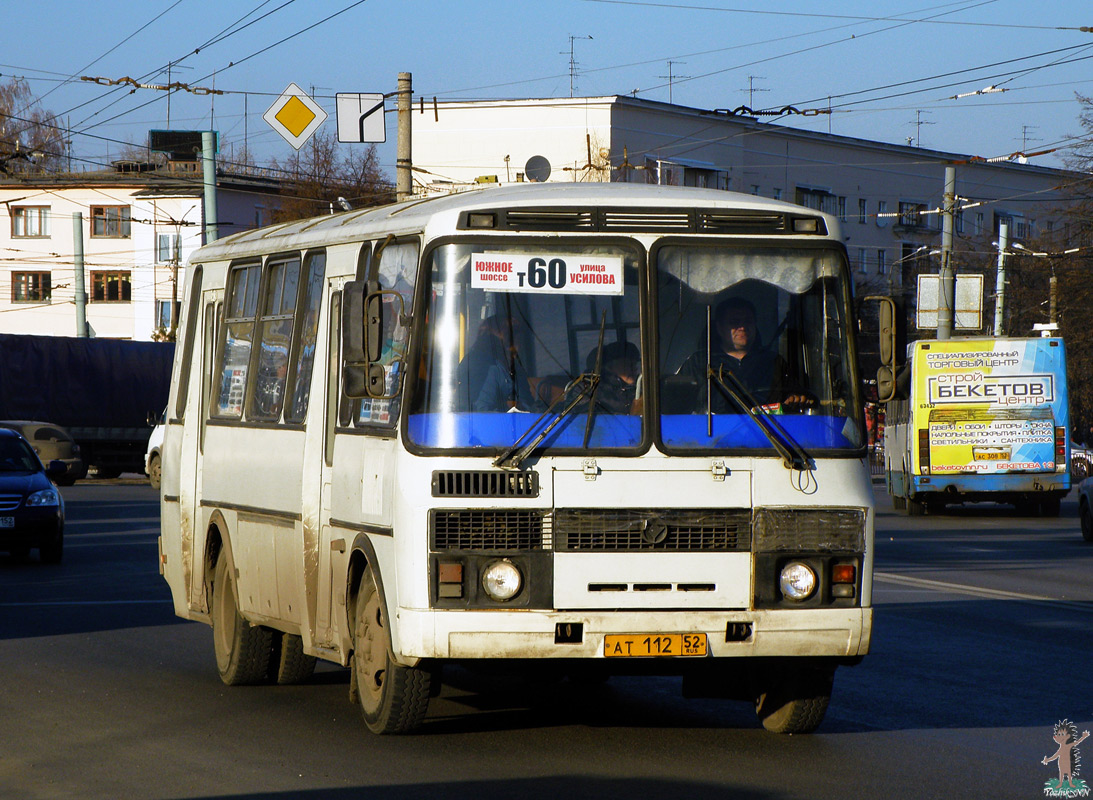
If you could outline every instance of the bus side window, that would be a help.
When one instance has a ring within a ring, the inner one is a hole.
[[[175,409],[175,419],[184,420],[189,390],[189,386],[194,348],[194,341],[198,328],[203,270],[198,264],[194,269],[190,290],[191,292],[186,313],[184,332],[183,351],[180,367]]]
[[[289,362],[289,354],[299,287],[300,259],[295,257],[268,262],[262,309],[257,328],[257,358],[255,384],[251,403],[247,411],[247,418],[275,422],[281,416]]]
[[[419,244],[415,241],[389,242],[377,250],[380,260],[375,275],[380,289],[396,292],[401,296],[403,309],[408,315],[411,311],[418,266]],[[400,395],[408,345],[409,329],[399,317],[397,298],[392,295],[384,295],[383,324],[379,363],[383,366],[385,374],[385,395]],[[359,426],[381,426],[387,429],[396,423],[399,412],[400,398],[388,399],[365,398],[359,401],[355,422]],[[361,324],[355,320],[348,324]]]
[[[221,343],[218,364],[219,380],[213,417],[241,419],[247,389],[248,375],[258,302],[258,296],[262,265],[255,263],[240,266],[232,269],[229,275],[229,295],[225,309],[224,336]]]
[[[291,384],[293,389],[285,416],[286,422],[297,423],[304,421],[308,407],[318,328],[318,321],[326,259],[325,252],[319,251],[307,255],[306,281],[297,321],[299,327],[294,346],[294,354]]]

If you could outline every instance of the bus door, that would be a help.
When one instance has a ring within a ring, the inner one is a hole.
[[[191,372],[197,373],[196,383],[189,396],[180,466],[180,478],[179,491],[182,528],[183,555],[190,594],[189,604],[192,610],[208,611],[201,563],[204,556],[207,524],[199,499],[202,494],[202,461],[205,434],[210,402],[211,380],[218,329],[218,322],[223,301],[223,290],[210,290],[201,294],[200,317],[196,327],[200,334],[193,347]]]

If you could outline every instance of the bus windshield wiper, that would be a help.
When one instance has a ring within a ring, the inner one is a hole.
[[[494,466],[511,469],[518,469],[520,465],[549,434],[557,424],[568,416],[584,397],[589,397],[587,414],[582,447],[587,448],[590,437],[593,419],[596,392],[601,378],[602,360],[606,319],[606,309],[602,314],[594,370],[583,373],[567,384],[563,391],[511,446],[493,461]],[[562,410],[555,414],[548,425],[528,444],[521,446],[521,442],[530,435],[553,410],[562,401],[579,385],[579,389]]]
[[[767,410],[763,408],[736,375],[720,366],[715,370],[707,361],[707,378],[713,381],[741,407],[763,432],[784,460],[787,467],[800,471],[815,469],[815,462],[810,455]]]
[[[593,396],[601,377],[596,371],[581,374],[567,384],[563,391],[511,446],[492,461],[494,466],[509,469],[518,469],[522,463],[549,434],[559,422],[567,417],[586,396]],[[550,421],[535,438],[526,444],[522,443],[575,389],[577,390],[561,410],[555,413]]]

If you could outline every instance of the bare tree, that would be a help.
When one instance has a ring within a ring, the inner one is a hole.
[[[328,212],[331,207],[339,211],[344,207],[340,200],[355,208],[382,204],[394,200],[393,187],[380,171],[377,148],[373,144],[362,150],[354,149],[342,154],[334,134],[318,132],[302,148],[285,161],[272,160],[271,166],[281,176],[283,183],[281,206],[274,214],[275,220],[279,222],[310,217]]]
[[[70,145],[65,136],[63,127],[55,115],[42,109],[39,102],[25,81],[19,78],[11,78],[0,83],[0,172],[11,174],[23,174],[64,168]]]

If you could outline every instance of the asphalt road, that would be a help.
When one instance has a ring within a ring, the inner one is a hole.
[[[1040,760],[1055,753],[1052,725],[1064,718],[1093,729],[1093,697],[1087,681],[1093,656],[1093,547],[1081,540],[1073,498],[1058,519],[1015,518],[1009,509],[982,505],[940,516],[910,518],[894,513],[884,493],[878,495],[876,619],[873,652],[860,667],[840,670],[826,721],[814,736],[780,737],[761,731],[750,708],[737,702],[682,699],[677,679],[616,678],[605,686],[582,690],[570,683],[452,670],[419,735],[381,738],[369,735],[347,699],[348,672],[323,664],[308,685],[225,688],[216,676],[209,627],[176,620],[156,567],[157,495],[145,485],[85,482],[64,490],[69,519],[64,563],[54,567],[0,557],[0,798],[477,798],[847,798],[1039,798],[1058,769]],[[1093,786],[1093,742],[1088,740],[1087,778]]]

